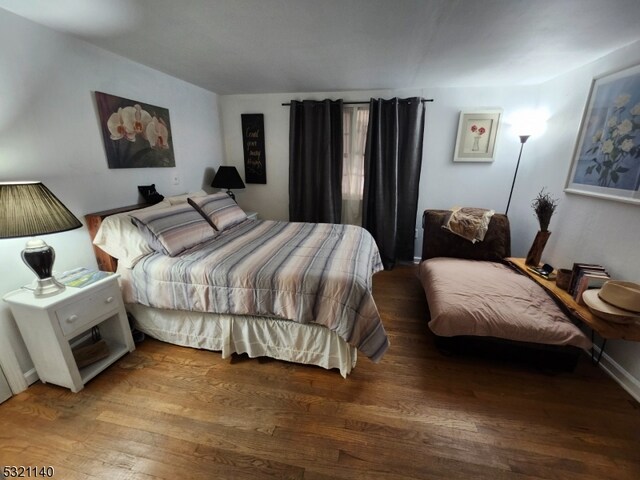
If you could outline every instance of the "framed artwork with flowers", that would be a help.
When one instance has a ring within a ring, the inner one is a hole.
[[[640,204],[640,65],[594,79],[586,106],[565,188],[566,192],[586,195],[632,203]]]
[[[175,167],[175,160],[169,113],[168,109],[100,92],[95,92],[99,120],[109,168]]]
[[[501,109],[486,110],[461,111],[459,121],[457,137],[454,154],[454,162],[493,162],[495,155],[495,146],[502,113]]]

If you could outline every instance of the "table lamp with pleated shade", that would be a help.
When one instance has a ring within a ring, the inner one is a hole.
[[[81,227],[82,223],[71,213],[49,189],[40,182],[5,182],[0,184],[0,238],[9,238],[30,237],[67,231]],[[22,259],[37,276],[37,285],[33,292],[35,297],[46,297],[54,295],[64,290],[65,286],[58,282],[53,276],[53,265],[55,258],[55,250],[40,239],[31,238],[22,252]]]

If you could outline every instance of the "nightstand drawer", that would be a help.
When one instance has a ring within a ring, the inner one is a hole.
[[[117,284],[114,284],[109,287],[100,290],[89,296],[58,309],[55,313],[62,331],[64,335],[68,335],[99,317],[112,311],[117,311],[121,305],[120,294]]]

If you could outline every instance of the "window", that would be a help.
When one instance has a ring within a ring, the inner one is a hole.
[[[344,105],[343,110],[343,132],[344,136],[343,149],[342,206],[342,223],[362,226],[362,213],[364,178],[364,157],[369,115],[369,105]]]

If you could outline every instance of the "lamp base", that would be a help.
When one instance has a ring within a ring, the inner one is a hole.
[[[54,277],[50,277],[45,279],[38,279],[36,288],[34,290],[34,297],[42,298],[56,295],[60,293],[66,289],[65,285],[60,283]]]
[[[233,193],[229,188],[226,193],[237,203],[236,198],[235,200],[235,195]]]
[[[27,242],[25,249],[22,252],[22,258],[25,263],[37,276],[37,285],[34,291],[34,297],[47,297],[55,295],[65,290],[65,286],[59,282],[53,277],[52,270],[53,264],[55,260],[55,250],[40,239],[32,239]]]

